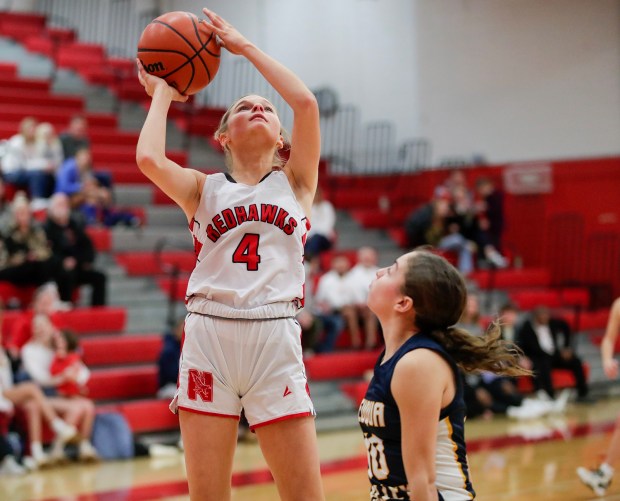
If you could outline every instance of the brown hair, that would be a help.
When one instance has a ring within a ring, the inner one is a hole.
[[[214,134],[214,138],[219,141],[221,135],[227,131],[229,118],[235,105],[248,96],[248,95],[241,97],[233,102],[233,103],[227,110],[222,117],[218,126]],[[275,168],[282,168],[286,162],[282,157],[276,148],[271,165]],[[225,158],[225,162],[228,170],[232,172],[232,159],[229,148],[224,146]],[[285,129],[281,127],[280,134],[283,137],[284,145],[283,149],[288,149],[290,146],[290,141],[289,134]],[[279,115],[274,106],[274,112],[279,119]]]
[[[500,325],[495,321],[483,336],[475,336],[463,329],[454,326],[461,316],[466,303],[467,291],[465,282],[461,274],[443,258],[425,249],[416,249],[415,253],[409,258],[402,292],[413,300],[415,315],[414,324],[422,331],[428,332],[447,352],[462,370],[469,372],[490,371],[495,373],[514,376],[530,374],[530,372],[520,367],[518,362],[521,352],[516,346],[501,339]]]

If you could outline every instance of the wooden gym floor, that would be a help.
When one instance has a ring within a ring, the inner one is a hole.
[[[604,452],[615,418],[620,412],[620,400],[614,398],[591,405],[570,405],[566,415],[527,422],[496,418],[489,421],[473,420],[466,425],[470,464],[478,501],[531,501],[554,500],[569,501],[603,499],[620,501],[620,480],[612,485],[606,497],[598,498],[580,483],[575,474],[575,468],[580,465],[593,466]],[[145,458],[130,461],[105,462],[93,465],[71,465],[29,474],[23,477],[0,477],[0,500],[95,501],[188,500],[182,454]],[[359,431],[355,430],[325,433],[318,435],[325,492],[327,501],[360,501],[369,499],[363,442]],[[240,443],[235,457],[233,501],[276,501],[278,496],[256,443]]]

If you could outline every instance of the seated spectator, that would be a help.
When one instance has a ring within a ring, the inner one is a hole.
[[[430,245],[442,250],[455,252],[458,256],[458,269],[464,276],[472,272],[474,267],[473,256],[475,245],[464,237],[461,231],[461,224],[459,218],[452,213],[449,196],[442,196],[441,198],[437,198],[413,211],[407,218],[405,222],[405,229],[408,246],[413,247],[425,245]]]
[[[179,370],[179,364],[181,352],[181,345],[184,328],[185,317],[179,319],[174,328],[165,332],[163,338],[163,345],[158,360],[158,388],[157,397],[163,399],[172,399],[176,393]]]
[[[476,204],[477,218],[477,228],[474,237],[482,258],[499,268],[505,268],[508,263],[506,259],[500,252],[502,247],[501,243],[504,226],[504,222],[503,193],[497,189],[491,179],[484,177],[477,180],[476,184],[476,188],[479,199]]]
[[[15,185],[21,189],[25,189],[33,200],[34,209],[40,209],[46,206],[45,200],[51,193],[50,188],[53,184],[53,175],[54,165],[42,155],[37,145],[35,132],[37,123],[36,119],[27,116],[20,122],[19,133],[9,139],[6,153],[2,159],[2,170],[5,181]]]
[[[127,226],[137,227],[141,225],[140,219],[133,213],[129,211],[116,208],[112,206],[112,194],[109,188],[102,186],[99,181],[94,175],[88,173],[83,175],[82,180],[82,188],[80,192],[80,201],[76,203],[76,209],[82,216],[84,221],[87,226],[103,226],[110,227],[120,224]]]
[[[60,315],[69,308],[67,303],[63,303],[60,299],[57,286],[55,282],[48,282],[38,287],[34,294],[32,302],[28,310],[22,312],[12,325],[10,331],[6,333],[5,345],[12,360],[18,362],[19,360],[21,348],[32,338],[32,318],[38,314],[44,314],[50,319],[56,328],[63,328],[63,320]]]
[[[51,197],[48,212],[48,217],[45,223],[45,232],[50,243],[53,255],[57,268],[57,283],[62,301],[71,302],[76,288],[86,284],[92,286],[90,306],[100,306],[106,303],[106,275],[93,267],[96,254],[94,246],[81,224],[71,217],[68,197],[61,193],[56,193]]]
[[[69,159],[75,157],[78,150],[82,148],[90,148],[90,141],[87,134],[88,132],[88,123],[86,117],[79,115],[74,115],[70,121],[67,130],[63,131],[59,136],[62,146],[64,159]]]
[[[347,280],[347,273],[350,267],[350,263],[346,256],[337,256],[332,259],[332,269],[321,277],[318,282],[316,294],[314,298],[314,314],[323,322],[324,332],[323,338],[316,346],[314,350],[318,353],[330,352],[334,350],[336,342],[343,330],[345,325],[343,311],[350,307],[350,289]]]
[[[350,307],[342,311],[346,316],[347,324],[351,338],[353,348],[360,348],[362,344],[359,324],[363,325],[365,336],[364,345],[366,349],[372,349],[377,345],[378,320],[374,313],[367,307],[367,297],[370,284],[376,278],[376,274],[379,269],[377,265],[378,259],[376,250],[371,247],[361,247],[357,253],[357,263],[349,272],[347,278],[351,302]]]
[[[56,386],[57,394],[63,397],[75,397],[88,394],[86,384],[90,377],[90,371],[83,362],[79,350],[79,345],[77,336],[73,332],[66,330],[60,330],[55,339],[55,354],[50,367],[50,375],[57,376],[62,374],[71,375],[68,379]]]
[[[305,248],[305,254],[309,256],[314,257],[332,248],[335,238],[335,234],[336,212],[331,202],[324,198],[322,189],[319,187],[316,192],[311,211],[310,223],[311,227],[308,233]]]
[[[77,207],[83,202],[83,195],[82,190],[84,177],[88,174],[92,174],[92,159],[90,149],[86,147],[79,148],[73,157],[66,158],[59,168],[56,174],[56,192],[64,193],[70,198],[72,207]]]
[[[586,380],[582,360],[576,355],[573,345],[572,333],[567,322],[559,318],[551,317],[548,307],[540,306],[533,310],[531,317],[522,324],[518,331],[517,337],[519,345],[525,355],[531,362],[534,373],[534,383],[537,390],[541,389],[551,398],[555,398],[555,390],[552,383],[552,370],[556,368],[570,369],[575,378],[578,395],[578,401],[587,402],[592,401],[588,396],[588,386]]]
[[[450,213],[450,203],[448,197],[439,197],[413,210],[407,217],[404,224],[407,240],[407,246],[413,248],[425,245],[437,246],[445,231],[445,221]]]
[[[0,258],[0,281],[6,281],[18,286],[27,285],[40,285],[55,278],[56,270],[45,232],[33,218],[28,200],[22,195],[18,195],[13,199],[12,210],[13,221],[4,240],[5,250],[4,259]]]
[[[64,158],[62,145],[53,125],[48,122],[38,123],[35,130],[36,142],[36,146],[39,155],[47,161],[47,168],[54,177],[57,170],[60,166]],[[52,183],[48,188],[48,197],[54,190],[54,178],[51,178]]]
[[[54,339],[58,336],[58,332],[49,319],[44,315],[36,315],[32,321],[33,338],[22,348],[21,355],[23,367],[29,377],[46,391],[50,396],[50,402],[55,411],[64,417],[66,422],[78,429],[80,437],[78,449],[78,456],[80,460],[88,461],[97,460],[98,455],[90,440],[92,433],[95,414],[95,407],[92,401],[82,396],[76,396],[69,398],[59,396],[57,392],[57,386],[67,382],[76,381],[76,374],[70,370],[53,376],[50,371],[55,354],[53,347]],[[51,455],[56,460],[64,460],[64,442],[58,441],[53,446]]]
[[[14,383],[9,360],[2,348],[0,348],[0,412],[7,412],[12,414],[15,407],[20,408],[25,412],[27,419],[29,446],[31,456],[37,467],[47,466],[51,461],[50,457],[44,452],[42,442],[42,421],[46,421],[55,433],[55,441],[63,444],[77,435],[77,429],[60,418],[54,408],[51,402],[36,384],[29,382]]]

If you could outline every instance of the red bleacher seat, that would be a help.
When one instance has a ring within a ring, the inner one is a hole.
[[[530,310],[539,306],[545,306],[551,308],[558,308],[562,306],[562,303],[559,291],[548,289],[534,289],[530,290],[514,291],[509,294],[511,300],[522,310]]]
[[[118,307],[104,306],[105,307],[78,308],[68,311],[62,311],[54,314],[55,318],[62,327],[68,328],[79,334],[94,333],[106,333],[120,332],[125,328],[127,315],[125,308]],[[11,310],[4,312],[2,320],[2,332],[11,332],[14,324],[23,315],[23,311]]]
[[[0,34],[19,41],[23,41],[29,37],[42,32],[44,28],[46,19],[44,15],[32,13],[12,12],[3,11],[0,17]]]
[[[12,89],[6,88],[0,89],[0,103],[10,105],[21,99],[26,100],[29,106],[36,106],[46,110],[47,108],[54,109],[63,108],[69,110],[73,113],[77,113],[82,111],[84,107],[84,103],[82,97],[70,96],[63,96],[51,94],[49,91],[35,89],[31,90],[22,90],[17,87]]]
[[[551,282],[551,276],[550,271],[546,268],[526,268],[516,269],[493,270],[495,271],[485,270],[476,270],[468,277],[478,284],[480,288],[486,289],[490,287],[505,289],[525,287],[548,287]]]
[[[0,62],[0,77],[10,78],[14,78],[13,79],[17,77],[17,65],[13,63],[4,62]]]
[[[554,389],[568,388],[575,387],[575,380],[572,372],[566,369],[554,369],[552,372],[552,381]],[[534,387],[532,378],[528,376],[522,376],[517,379],[517,386],[520,392],[525,394],[530,393],[534,390]],[[587,380],[590,373],[590,368],[588,364],[584,362],[584,372]]]
[[[154,396],[158,389],[158,377],[157,366],[152,366],[106,369],[93,370],[89,381],[87,385],[89,397],[96,400],[118,400]]]
[[[41,54],[47,57],[52,57],[55,49],[55,45],[54,40],[47,36],[41,35],[37,33],[27,37],[24,41],[24,46],[28,51],[36,53]]]
[[[310,358],[304,361],[308,377],[313,380],[323,380],[349,378],[359,378],[368,370],[373,368],[381,350],[374,351],[358,351],[336,352],[317,355]]]
[[[192,251],[166,251],[161,254],[159,262],[156,255],[151,252],[135,252],[119,253],[115,255],[117,262],[124,267],[129,275],[155,275],[167,272],[169,267],[176,266],[183,272],[191,272],[195,265],[196,260],[195,255]],[[162,265],[165,267],[163,270]]]
[[[116,406],[116,410],[124,415],[127,420],[130,427],[134,433],[145,433],[179,429],[178,416],[172,413],[169,408],[169,401],[150,399],[123,403]]]
[[[174,298],[179,301],[185,300],[185,292],[186,294],[189,278],[190,277],[180,277],[176,282],[176,286],[173,278],[167,277],[157,279],[158,286],[159,286],[161,290],[165,292],[167,296],[171,296],[174,287],[176,288]]]
[[[368,387],[369,381],[358,381],[351,383],[342,383],[340,386],[341,391],[342,391],[351,398],[355,405],[359,406],[366,393]]]
[[[109,365],[132,364],[152,362],[156,361],[162,347],[162,336],[158,334],[150,334],[146,335],[133,335],[111,336],[103,338],[84,338],[80,343],[83,353],[83,361],[89,367]]]
[[[25,90],[33,89],[38,90],[49,91],[50,87],[50,80],[45,80],[25,78],[17,78],[9,76],[0,75],[0,88],[18,89]],[[8,119],[3,117],[3,120],[10,120]]]
[[[112,237],[110,229],[106,228],[93,227],[89,227],[85,230],[91,239],[96,250],[102,252],[106,252],[111,250],[112,244]]]
[[[17,286],[7,282],[0,281],[0,299],[3,304],[10,304],[10,302],[14,300],[18,301],[21,306],[25,307],[31,303],[36,287],[34,286]]]

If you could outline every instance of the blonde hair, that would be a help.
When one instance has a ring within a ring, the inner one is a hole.
[[[214,133],[214,138],[219,142],[221,135],[225,133],[228,129],[228,121],[231,113],[235,106],[242,100],[250,95],[245,95],[234,101],[224,114],[221,119],[217,129]],[[282,168],[286,162],[280,154],[279,150],[276,149],[272,161],[272,167],[277,168]],[[224,145],[225,161],[226,165],[229,171],[233,171],[232,156],[228,147]],[[282,126],[280,129],[280,135],[283,137],[284,145],[283,149],[288,149],[290,146],[290,135]],[[280,118],[278,113],[274,105],[274,113]]]

